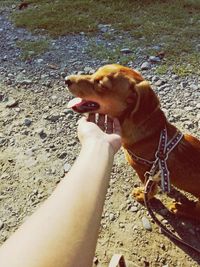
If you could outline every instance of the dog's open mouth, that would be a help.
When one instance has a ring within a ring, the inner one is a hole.
[[[76,112],[81,113],[87,113],[89,112],[98,110],[100,107],[101,106],[97,103],[92,101],[88,101],[80,98],[75,98],[70,101],[69,102],[67,106],[67,107],[72,109]]]

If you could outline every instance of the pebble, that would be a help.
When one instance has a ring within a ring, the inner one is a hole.
[[[71,167],[71,165],[70,164],[66,162],[63,167],[64,169],[64,170],[65,173],[69,172],[69,171]]]
[[[52,114],[48,116],[47,115],[47,119],[51,121],[51,122],[55,122],[60,118],[60,114],[53,113],[55,114]]]
[[[74,130],[74,124],[68,121],[74,117],[75,121],[78,116],[74,114],[72,110],[64,111],[66,105],[64,104],[59,107],[59,111],[53,108],[58,104],[56,99],[51,100],[51,95],[56,94],[60,100],[63,88],[56,86],[63,83],[59,80],[55,68],[50,75],[50,69],[45,66],[44,62],[51,62],[52,64],[63,65],[60,69],[66,67],[67,71],[63,76],[71,74],[75,71],[83,70],[87,73],[92,73],[96,68],[104,63],[99,60],[95,60],[95,55],[89,59],[87,53],[84,54],[84,50],[88,45],[88,40],[86,36],[64,36],[54,41],[58,49],[55,54],[51,52],[40,56],[40,58],[27,63],[20,60],[18,55],[16,58],[17,52],[14,43],[9,41],[16,36],[15,32],[17,32],[18,41],[23,37],[31,39],[33,36],[23,29],[16,29],[12,26],[7,27],[8,34],[3,33],[5,27],[2,23],[2,18],[0,15],[0,22],[2,30],[1,35],[4,34],[0,43],[3,46],[6,39],[6,47],[1,49],[1,56],[0,79],[6,82],[7,78],[9,84],[16,86],[16,96],[14,95],[14,91],[12,91],[13,95],[17,98],[18,88],[15,79],[18,73],[22,73],[19,79],[19,86],[25,81],[25,85],[31,86],[30,94],[34,98],[39,93],[35,108],[40,105],[41,109],[41,115],[46,104],[49,106],[48,110],[44,112],[48,115],[59,115],[61,111],[68,116],[64,117],[66,125],[61,126],[62,122],[59,122],[59,127],[62,128]],[[188,77],[182,77],[172,74],[169,67],[167,74],[163,75],[155,75],[155,72],[150,62],[146,62],[147,68],[145,65],[144,70],[150,70],[145,73],[144,77],[149,78],[145,75],[148,74],[153,84],[159,80],[166,80],[169,85],[168,91],[164,91],[166,86],[159,85],[158,91],[160,95],[160,90],[164,90],[161,96],[161,103],[168,112],[170,114],[175,112],[174,107],[180,109],[181,111],[179,115],[176,119],[180,123],[179,118],[183,113],[184,115],[182,123],[189,121],[194,124],[199,120],[200,120],[199,99],[198,91],[199,85],[197,85],[198,77],[188,75]],[[24,114],[30,114],[28,113],[24,113],[24,108],[26,108],[26,102],[29,98],[26,98],[28,92],[25,90],[22,98],[18,98],[20,101],[20,114],[16,113],[17,106],[14,110],[6,110],[10,117],[9,118],[5,117],[6,131],[8,128],[12,136],[18,133],[22,133],[21,129],[13,126],[13,129],[9,129],[12,126],[12,116],[15,116],[16,120],[21,116],[24,118]],[[123,219],[120,228],[126,226],[128,230],[128,216],[137,217],[142,217],[145,213],[147,211],[139,206],[138,212],[136,207],[131,204],[126,203],[125,197],[119,204],[120,212],[126,216],[125,223]],[[57,153],[65,149],[66,137],[65,135],[65,141],[62,140],[63,136],[59,137],[55,135],[55,139],[49,141],[48,138],[45,145],[39,141],[39,151],[43,149],[45,152],[46,147],[50,147],[50,142],[54,142],[50,151],[53,155],[52,149],[56,149]],[[71,140],[69,144],[67,144],[67,156],[70,156],[72,160],[77,154],[73,147],[77,144],[70,133],[67,137],[68,141]],[[114,220],[114,217],[118,218],[117,214],[111,215],[115,207],[112,206],[117,203],[112,203],[112,200],[116,200],[113,193],[113,198],[108,198],[108,215],[105,220]],[[48,131],[51,129],[53,133],[57,131],[57,124],[51,124],[47,121],[44,121],[44,125],[39,123],[40,115],[38,118],[34,116],[34,122],[38,120],[38,127],[48,127]],[[133,67],[140,66],[145,63],[147,56],[142,54],[145,49],[140,49],[138,60],[132,62]],[[142,234],[140,228],[141,222],[134,228],[137,234],[135,234],[136,240],[141,238]],[[112,30],[110,25],[101,25],[102,32],[108,32]],[[159,262],[159,266],[166,267],[171,266],[171,262],[168,261],[164,262]],[[32,132],[28,127],[24,132],[30,135],[32,142],[34,142],[34,136],[31,136]],[[61,156],[66,165],[66,170],[69,169],[69,163],[65,162],[66,154]],[[184,107],[189,106],[192,108],[190,114],[186,113]],[[126,211],[127,204],[130,205],[129,211],[137,213],[136,216],[132,216],[133,214]],[[41,137],[45,134],[44,129],[38,129],[38,133]],[[158,242],[157,247],[155,247],[155,253],[162,252]],[[125,241],[127,240],[128,231],[126,236],[125,234],[124,249],[128,246]],[[45,179],[41,179],[37,174],[33,174],[39,179],[45,184]],[[142,241],[137,248],[140,249],[145,244]],[[6,223],[7,217],[6,212],[2,217]],[[127,193],[131,190],[128,187],[124,189]],[[99,35],[94,41],[101,41]],[[110,190],[116,192],[116,185]],[[193,103],[188,102],[188,99],[197,101]],[[65,167],[61,165],[61,170],[65,172]],[[107,227],[106,225],[102,228],[109,228],[109,223],[107,222]],[[51,85],[55,87],[52,90],[46,87],[50,87]],[[164,238],[160,244],[166,244]],[[128,50],[123,52],[123,49],[120,53],[129,53]],[[1,101],[5,102],[5,96],[3,96]],[[152,266],[156,265],[152,258]],[[45,75],[40,79],[35,76],[40,76]],[[56,159],[54,158],[50,158],[49,162]],[[176,99],[180,99],[180,103],[176,102]],[[181,255],[178,252],[175,258]],[[111,241],[115,242],[117,240],[113,238]],[[132,182],[127,179],[127,184]],[[30,103],[35,102],[31,98]],[[53,110],[53,114],[50,114],[50,110]],[[42,198],[43,194],[37,195]],[[44,95],[45,100],[41,101]],[[155,50],[160,50],[160,48],[155,48]],[[39,84],[34,84],[36,80]],[[33,95],[31,90],[35,90]],[[137,253],[137,249],[132,252]],[[60,93],[57,94],[57,88]],[[66,98],[69,96],[66,92]],[[26,146],[25,151],[29,148]],[[12,181],[9,177],[7,180]],[[149,219],[147,219],[151,227]],[[115,238],[119,238],[117,234]],[[68,53],[69,50],[73,53]],[[54,173],[53,168],[51,173]],[[174,262],[173,266],[175,266],[175,259]],[[34,156],[38,154],[37,151]],[[123,158],[123,165],[125,162]],[[29,77],[35,77],[33,78],[27,78]],[[9,139],[9,135],[6,135]],[[122,245],[124,243],[118,243]],[[31,187],[34,186],[30,184]],[[31,105],[30,108],[32,110]]]
[[[144,228],[145,229],[149,231],[152,231],[152,227],[150,222],[147,217],[143,216],[142,219],[142,224]]]
[[[137,212],[138,211],[138,207],[134,206],[133,205],[130,209],[131,212]]]
[[[196,108],[200,109],[200,103],[198,103],[197,105],[196,103]]]
[[[142,62],[141,69],[142,70],[149,70],[151,68],[151,64],[148,62],[144,62],[143,64]]]
[[[155,63],[157,63],[161,61],[161,59],[159,57],[155,56],[150,56],[149,58],[150,62]]]
[[[95,71],[96,70],[90,67],[85,67],[84,69],[84,73],[89,74],[93,74]]]
[[[129,54],[134,52],[130,49],[128,48],[124,48],[119,51],[125,54]]]
[[[40,128],[34,131],[39,135],[41,139],[45,139],[47,136],[47,135],[44,130],[43,128]]]
[[[189,86],[191,90],[195,90],[193,91],[198,90],[198,85],[193,84],[189,84],[191,85]]]
[[[58,156],[59,159],[63,159],[66,158],[67,154],[67,152],[61,152]]]
[[[10,108],[14,107],[18,105],[18,100],[11,98],[11,100],[10,98],[6,104],[6,107]]]
[[[4,226],[4,224],[2,220],[0,220],[0,231]]]
[[[34,82],[30,79],[24,79],[26,80],[18,81],[19,84],[24,85],[30,85]]]
[[[30,126],[32,124],[32,120],[29,118],[25,118],[24,121],[24,125],[26,126]]]
[[[37,59],[37,63],[39,64],[43,62],[44,60],[40,58],[41,59]]]
[[[115,214],[111,213],[109,215],[109,219],[110,221],[114,221],[116,218]]]
[[[99,261],[97,257],[94,257],[93,262],[96,266],[99,262]]]
[[[166,83],[162,80],[158,80],[155,82],[155,86],[161,86],[165,84]]]

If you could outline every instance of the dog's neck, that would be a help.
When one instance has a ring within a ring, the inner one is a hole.
[[[165,126],[167,120],[162,110],[158,107],[150,114],[146,114],[146,115],[142,120],[138,121],[138,119],[130,116],[127,116],[122,122],[121,120],[122,136],[123,142],[125,146],[133,146],[140,142],[144,141],[149,138],[156,133],[161,131]]]
[[[129,150],[138,155],[148,159],[153,159],[156,150],[158,146],[161,131],[166,127],[168,132],[168,136],[171,138],[174,134],[176,132],[176,128],[168,122],[163,111],[162,111],[159,106],[150,114],[146,114],[140,122],[137,118],[131,117],[127,117],[121,122],[122,134],[122,139],[123,147]]]

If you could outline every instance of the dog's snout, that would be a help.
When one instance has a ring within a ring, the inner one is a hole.
[[[70,86],[71,84],[72,86],[72,80],[71,82],[70,78],[66,77],[65,79],[65,83],[69,88]]]

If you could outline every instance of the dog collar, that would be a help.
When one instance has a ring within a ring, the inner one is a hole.
[[[170,174],[168,169],[167,162],[168,156],[170,153],[177,145],[180,141],[182,139],[183,135],[181,132],[177,131],[175,135],[172,139],[167,142],[167,131],[166,127],[161,131],[160,138],[158,148],[155,154],[155,159],[154,161],[150,161],[146,159],[140,157],[136,155],[131,151],[127,150],[128,152],[137,163],[145,165],[151,166],[150,170],[146,172],[144,174],[146,181],[150,179],[154,179],[154,177],[157,177],[159,172],[161,179],[161,187],[163,191],[169,193],[170,191]]]

